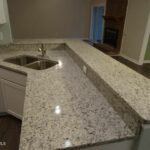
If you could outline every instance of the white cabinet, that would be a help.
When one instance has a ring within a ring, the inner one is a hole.
[[[21,119],[23,114],[23,109],[25,94],[25,87],[22,86],[6,80],[1,79],[1,83],[2,91],[3,98],[5,105],[6,111],[10,114],[11,114],[16,117]]]
[[[0,112],[2,112],[4,111],[20,119],[22,119],[24,103],[25,94],[26,76],[26,75],[16,72],[2,68],[0,68],[0,104],[4,104],[0,106],[0,110],[1,108]]]
[[[4,0],[0,0],[0,24],[2,24],[6,23],[5,9],[4,6]]]

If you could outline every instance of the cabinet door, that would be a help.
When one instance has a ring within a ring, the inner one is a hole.
[[[2,91],[3,98],[5,103],[6,109],[7,112],[20,119],[22,119],[23,112],[23,108],[25,95],[25,87],[22,86],[6,80],[1,79]]]
[[[2,24],[6,23],[5,11],[4,4],[4,0],[0,0],[0,24]]]

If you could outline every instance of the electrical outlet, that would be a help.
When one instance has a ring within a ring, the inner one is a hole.
[[[84,64],[83,66],[83,71],[86,75],[87,73],[87,68]]]
[[[4,40],[3,39],[3,34],[4,33],[0,32],[0,41]]]

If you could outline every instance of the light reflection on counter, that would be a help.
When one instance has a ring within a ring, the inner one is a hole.
[[[63,64],[61,60],[58,60],[58,64],[56,65],[56,69],[60,69],[63,68]]]
[[[68,139],[67,138],[64,144],[64,147],[67,148],[72,146],[71,141]]]
[[[61,108],[58,104],[55,108],[54,113],[55,111],[55,114],[59,115],[61,112]]]

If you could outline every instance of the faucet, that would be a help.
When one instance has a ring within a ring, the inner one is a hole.
[[[40,48],[37,50],[40,52],[42,52],[42,56],[41,54],[42,57],[46,57],[46,49],[44,48],[44,44],[42,43]]]

